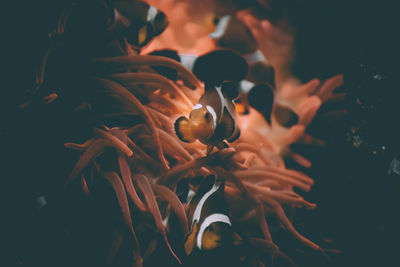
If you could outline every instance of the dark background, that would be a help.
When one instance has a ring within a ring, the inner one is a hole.
[[[324,237],[335,242],[333,246],[341,253],[331,253],[331,266],[399,266],[398,252],[399,222],[397,217],[400,192],[400,175],[388,173],[390,162],[395,158],[400,159],[399,131],[399,83],[395,80],[399,74],[397,67],[398,57],[398,10],[387,1],[341,1],[310,1],[300,28],[298,74],[305,80],[312,77],[324,78],[342,72],[346,75],[344,89],[349,95],[347,101],[341,105],[348,110],[348,115],[338,120],[326,119],[322,114],[337,106],[324,108],[310,127],[310,132],[326,140],[328,145],[323,148],[294,147],[312,159],[313,167],[305,172],[316,178],[316,183],[311,192],[304,194],[304,198],[319,205],[315,211],[297,211],[295,223],[298,231],[313,240],[323,242]],[[5,266],[73,266],[80,260],[73,260],[69,257],[94,252],[94,248],[83,251],[70,251],[71,246],[64,238],[63,226],[67,218],[61,206],[57,206],[57,200],[63,197],[61,182],[74,162],[57,154],[57,148],[51,147],[57,137],[51,137],[51,127],[57,127],[57,121],[49,120],[49,116],[41,113],[28,114],[17,107],[26,100],[34,86],[34,70],[48,45],[47,34],[55,28],[63,1],[14,1],[10,3],[2,3],[1,40],[0,45],[2,68],[1,105],[2,175],[0,187],[2,192],[2,237]],[[43,194],[47,196],[49,213],[39,209],[36,198]],[[358,138],[364,142],[357,147],[353,141]],[[54,164],[48,167],[48,161]]]

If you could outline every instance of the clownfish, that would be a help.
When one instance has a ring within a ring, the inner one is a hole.
[[[226,15],[218,16],[219,15],[210,16],[214,20],[208,19],[206,24],[213,24],[213,26],[207,26],[215,30],[209,34],[210,38],[214,39],[219,47],[233,49],[241,54],[248,64],[252,65],[258,62],[267,61],[262,53],[258,48],[257,42],[253,36],[243,23],[238,19],[227,14]]]
[[[130,26],[126,31],[126,35],[128,43],[134,46],[138,47],[142,47],[149,43],[153,38],[161,34],[165,29],[168,25],[168,20],[165,14],[154,7],[146,4],[148,8],[146,12],[146,18],[143,20],[132,19],[132,22]]]
[[[207,145],[207,152],[210,153],[214,147],[221,149],[228,146],[225,140],[231,143],[240,137],[240,130],[238,126],[235,122],[236,118],[236,113],[235,106],[233,101],[238,97],[239,91],[239,81],[245,77],[247,73],[247,64],[244,59],[235,53],[228,50],[217,50],[198,58],[195,63],[193,72],[199,79],[205,81],[205,91],[190,113],[188,118],[184,116],[179,117],[175,122],[175,131],[180,140],[191,143],[197,140]]]
[[[165,14],[154,7],[142,1],[112,1],[104,0],[91,3],[94,1],[79,1],[79,3],[74,3],[63,13],[57,30],[49,34],[50,38],[55,41],[62,41],[72,39],[71,36],[77,39],[82,39],[86,42],[90,41],[90,44],[102,41],[110,42],[116,40],[120,40],[124,35],[129,43],[136,47],[141,47],[145,45],[155,37],[163,32],[168,25],[168,20]]]
[[[216,14],[211,14],[206,21],[207,28],[210,29],[209,37],[215,40],[217,47],[227,49],[232,49],[240,54],[245,59],[249,66],[249,73],[246,78],[247,80],[256,84],[265,83],[273,84],[273,70],[268,60],[261,51],[256,40],[250,31],[241,20],[230,14],[235,14],[236,12],[232,10],[230,11],[223,8],[223,9],[216,7]]]
[[[224,141],[225,139],[229,142],[235,141],[240,135],[240,130],[235,122],[236,114],[234,103],[231,98],[227,95],[226,90],[230,90],[232,86],[231,84],[223,84],[219,87],[211,88],[207,89],[196,105],[195,105],[190,113],[189,118],[183,116],[177,119],[175,123],[175,130],[177,135],[182,141],[191,143],[197,140],[207,145],[208,145],[208,152],[211,152],[214,146],[218,147],[220,149],[228,146]]]
[[[217,183],[214,175],[208,175],[202,182],[197,192],[189,202],[189,212],[188,219],[190,226],[190,232],[186,238],[184,246],[187,255],[191,254],[194,248],[201,250],[212,250],[222,246],[232,241],[233,239],[233,233],[232,226],[224,198],[224,182]]]

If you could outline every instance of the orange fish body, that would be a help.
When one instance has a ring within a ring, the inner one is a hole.
[[[222,148],[227,146],[224,141],[233,142],[240,136],[240,130],[235,122],[236,116],[235,106],[234,105],[233,100],[225,91],[229,89],[236,89],[234,88],[227,88],[235,86],[230,83],[226,83],[221,85],[222,86],[207,89],[196,105],[195,105],[188,118],[181,116],[175,123],[175,130],[178,137],[185,142],[193,142],[197,140],[207,145],[210,153],[213,147]]]
[[[205,92],[189,114],[189,118],[182,116],[175,123],[175,130],[178,137],[185,142],[193,142],[198,140],[208,146],[208,152],[212,151],[213,147],[222,148],[227,147],[225,140],[229,142],[235,141],[240,135],[240,130],[235,122],[236,116],[235,106],[233,101],[238,97],[239,83],[247,74],[248,66],[245,60],[234,52],[227,50],[217,50],[200,57],[196,60],[193,71],[199,78],[205,82]]]

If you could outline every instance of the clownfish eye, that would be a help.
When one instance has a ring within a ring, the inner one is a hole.
[[[214,230],[214,228],[211,224],[208,228],[210,232],[213,232]]]
[[[210,113],[208,112],[206,112],[204,116],[204,117],[207,121],[210,117]]]

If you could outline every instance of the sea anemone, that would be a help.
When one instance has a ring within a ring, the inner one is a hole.
[[[288,85],[275,89],[270,123],[256,110],[250,107],[248,113],[239,115],[237,122],[243,134],[229,147],[207,155],[205,145],[199,142],[185,143],[178,138],[174,130],[174,122],[180,116],[187,116],[204,91],[204,86],[195,75],[177,62],[166,57],[150,55],[140,55],[123,39],[112,42],[105,48],[118,47],[119,56],[110,56],[106,53],[89,57],[86,63],[87,71],[80,77],[66,83],[61,91],[47,93],[42,100],[48,105],[58,98],[73,93],[73,113],[88,109],[96,118],[91,137],[80,145],[74,140],[64,144],[66,148],[78,150],[81,154],[65,183],[66,188],[76,188],[77,184],[88,198],[94,198],[98,179],[107,182],[114,191],[121,211],[121,218],[124,224],[115,224],[115,239],[109,252],[108,261],[112,263],[124,242],[134,252],[131,261],[134,266],[146,265],[154,251],[166,248],[178,262],[184,261],[183,246],[184,238],[188,233],[187,204],[181,202],[175,192],[176,186],[183,178],[188,179],[192,188],[196,189],[202,177],[213,174],[226,182],[225,197],[228,204],[234,230],[241,239],[240,245],[254,248],[257,253],[242,251],[237,260],[246,267],[250,263],[256,266],[268,265],[277,257],[285,258],[288,263],[292,263],[274,242],[270,220],[275,221],[274,226],[286,231],[305,245],[322,253],[324,249],[296,231],[287,215],[290,207],[313,209],[316,205],[305,200],[294,188],[308,192],[315,181],[305,174],[285,167],[284,158],[290,157],[304,167],[311,167],[311,161],[290,150],[290,145],[297,142],[312,144],[324,143],[304,133],[323,102],[342,97],[332,92],[343,83],[341,74],[321,83],[317,78],[299,86]],[[48,88],[45,72],[49,69],[46,64],[52,52],[59,48],[56,44],[45,57],[37,79],[38,86]],[[178,80],[171,80],[154,70],[155,66],[163,66],[178,71]],[[282,110],[291,116],[297,116],[296,121],[289,126],[282,122]],[[176,217],[176,225],[164,224],[163,220],[172,214]],[[58,32],[62,34],[65,22],[64,16],[60,21]],[[156,245],[158,239],[163,240],[164,245]]]

